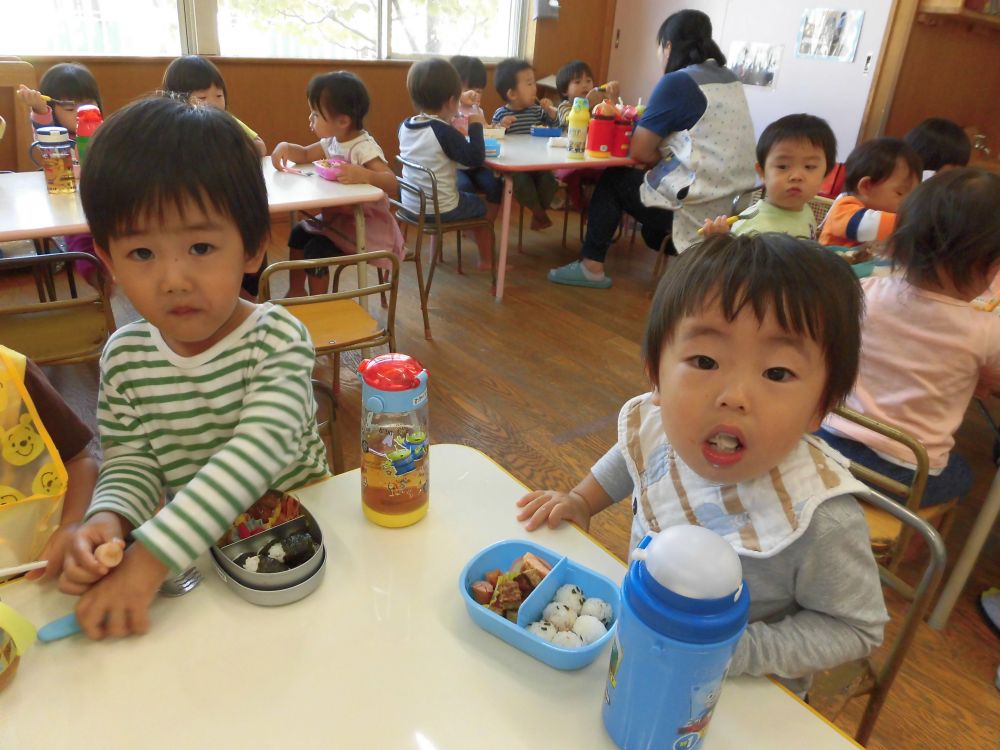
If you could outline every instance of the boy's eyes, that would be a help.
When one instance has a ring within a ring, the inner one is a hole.
[[[190,249],[192,254],[197,255],[204,255],[208,253],[212,250],[212,246],[208,243],[194,243]]]
[[[781,367],[774,367],[765,370],[764,375],[766,379],[776,382],[786,382],[794,377],[794,373],[787,368]]]
[[[717,362],[712,358],[705,355],[695,355],[688,360],[692,366],[693,366],[697,369],[704,370],[713,370],[718,368]]]
[[[149,260],[153,258],[153,252],[148,248],[137,248],[130,251],[127,255],[127,257],[137,260],[144,261]]]

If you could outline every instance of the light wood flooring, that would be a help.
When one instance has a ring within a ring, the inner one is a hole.
[[[474,272],[456,275],[453,246],[446,248],[447,265],[439,268],[431,296],[433,340],[424,340],[412,264],[404,264],[397,318],[397,350],[416,356],[430,371],[431,441],[466,444],[485,452],[529,488],[570,488],[614,442],[616,415],[624,400],[647,389],[640,362],[640,342],[650,298],[653,255],[638,238],[630,250],[627,237],[613,249],[607,268],[615,283],[611,290],[585,290],[548,284],[544,271],[573,259],[579,245],[571,240],[569,250],[560,247],[561,215],[552,230],[525,233],[526,253],[518,254],[514,227],[505,300],[496,305],[489,295],[489,274]],[[1000,640],[977,611],[977,594],[988,586],[1000,586],[1000,545],[996,528],[946,630],[940,633],[923,625],[882,713],[868,747],[898,750],[952,747],[987,750],[1000,749],[1000,695],[993,683],[1000,658]],[[971,410],[959,436],[959,446],[976,470],[977,482],[971,497],[962,506],[947,546],[952,553],[959,548],[992,478],[991,436],[982,417]],[[358,467],[359,393],[357,379],[344,368],[338,423],[347,469]],[[630,509],[623,503],[595,517],[590,532],[623,560],[627,553]],[[852,734],[862,705],[856,700],[836,722]],[[283,258],[287,224],[275,224],[272,260]],[[66,389],[92,388],[90,375],[57,376]],[[469,241],[466,258],[474,268],[475,248]],[[900,601],[890,600],[890,610],[900,612]],[[320,366],[321,376],[329,377],[329,363]]]

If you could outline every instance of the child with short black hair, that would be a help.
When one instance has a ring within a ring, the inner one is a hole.
[[[317,433],[311,377],[315,356],[306,328],[280,305],[249,303],[239,295],[242,273],[259,267],[269,231],[267,193],[258,155],[235,119],[213,107],[199,107],[164,97],[134,102],[107,120],[94,138],[82,178],[81,199],[99,254],[143,319],[115,331],[102,354],[98,414],[104,459],[86,520],[71,543],[60,582],[61,590],[83,595],[75,610],[82,629],[93,639],[144,632],[149,627],[148,608],[168,572],[181,572],[229,530],[233,521],[270,489],[290,490],[328,476],[325,448]],[[93,556],[101,542],[132,537],[122,564],[110,571]],[[142,153],[143,170],[121,157],[125,153]],[[161,507],[163,494],[173,497]]]
[[[363,125],[370,107],[370,97],[362,80],[348,70],[315,75],[307,86],[307,100],[311,110],[309,120],[310,128],[320,139],[308,146],[282,142],[277,144],[270,158],[276,170],[285,170],[285,162],[308,163],[329,157],[343,157],[348,163],[341,165],[338,181],[347,184],[369,184],[378,187],[391,197],[398,198],[399,190],[395,174],[389,166],[381,148]],[[288,242],[290,260],[312,260],[331,257],[346,252],[358,252],[348,238],[354,236],[353,210],[324,209],[320,216],[298,222],[291,231]],[[389,250],[402,258],[405,253],[404,241],[387,200],[365,204],[366,241],[369,250]],[[327,268],[290,272],[289,298],[305,294],[305,278],[309,280],[309,292],[313,295],[326,292],[329,284]]]
[[[561,100],[557,108],[560,127],[568,127],[568,117],[576,97],[587,98],[590,110],[606,98],[616,101],[619,97],[620,87],[618,81],[611,81],[599,87],[595,85],[595,81],[593,71],[587,63],[581,60],[573,60],[563,66],[556,74],[556,88]]]
[[[407,76],[407,89],[418,114],[405,120],[399,128],[400,156],[432,171],[435,176],[439,209],[442,221],[448,222],[487,217],[487,205],[474,193],[462,191],[457,184],[457,164],[474,168],[482,166],[486,157],[483,130],[485,120],[481,112],[469,114],[468,141],[450,123],[457,112],[462,91],[462,82],[454,66],[444,58],[430,58],[412,64]],[[489,227],[480,227],[474,231],[480,257],[479,270],[485,270],[493,267],[493,233]],[[435,188],[423,171],[403,165],[402,176],[422,189],[429,198]],[[417,216],[421,209],[417,197],[404,191],[401,202],[409,213]],[[432,212],[432,205],[424,209]]]
[[[808,114],[793,114],[778,119],[765,128],[757,142],[755,170],[764,187],[763,198],[740,214],[740,218],[731,227],[735,235],[768,232],[780,232],[803,239],[816,240],[816,221],[809,204],[820,188],[825,177],[835,164],[837,148],[835,134],[824,119]],[[729,219],[718,216],[714,221],[706,219],[705,234],[728,232]]]
[[[18,98],[31,109],[30,118],[34,129],[55,125],[66,128],[71,139],[76,137],[77,111],[81,105],[96,105],[103,113],[103,105],[97,82],[90,70],[79,62],[53,64],[43,75],[36,91],[20,84],[17,93]],[[81,252],[91,255],[95,253],[92,238],[88,232],[64,236],[66,248],[68,252]],[[76,261],[73,268],[92,286],[97,287],[99,275],[96,262]],[[74,160],[79,161],[75,143],[73,149]],[[109,284],[105,290],[109,295],[111,291]],[[50,97],[48,101],[42,97]]]
[[[505,103],[494,112],[492,119],[493,124],[506,128],[507,135],[530,134],[533,125],[554,126],[558,124],[558,112],[549,99],[545,98],[538,100],[534,69],[527,60],[516,58],[508,58],[497,64],[494,74],[494,82],[496,90]],[[559,185],[550,171],[516,172],[513,176],[513,192],[520,205],[532,212],[531,229],[540,230],[550,227],[552,222],[547,213]]]
[[[460,116],[452,119],[452,124],[461,132],[468,128],[459,126],[458,120],[467,121],[467,117],[461,115],[461,111],[482,113],[481,104],[487,78],[485,65],[476,57],[456,55],[449,59],[461,78]],[[503,183],[490,168],[481,166],[472,168],[457,163],[457,184],[460,191],[469,193],[482,192],[486,199],[489,212],[494,218],[497,211],[496,207],[502,199]]]
[[[586,530],[593,515],[630,494],[633,517],[630,550],[648,534],[679,524],[702,525],[719,533],[739,552],[751,600],[750,623],[735,651],[728,674],[775,674],[793,689],[804,692],[813,673],[865,656],[881,642],[887,615],[865,520],[854,496],[868,490],[851,475],[846,461],[809,434],[851,388],[857,368],[862,308],[859,284],[846,263],[808,243],[776,232],[745,236],[719,235],[693,246],[672,262],[653,299],[642,355],[652,391],[627,401],[618,418],[618,442],[570,493],[548,490],[529,493],[516,503],[528,530],[569,520]]]
[[[903,201],[889,245],[892,261],[903,273],[863,280],[866,314],[863,327],[862,354],[857,382],[846,402],[848,407],[908,432],[926,447],[931,468],[921,504],[932,505],[965,495],[971,487],[972,474],[965,460],[954,451],[954,436],[975,393],[986,394],[1000,385],[1000,317],[975,310],[969,302],[987,290],[1000,269],[1000,176],[982,170],[963,168],[944,171],[921,184]],[[820,435],[847,457],[901,482],[912,483],[915,457],[899,444],[830,414]]]
[[[922,167],[920,158],[909,145],[897,138],[881,137],[862,143],[853,150],[846,161],[844,190],[831,207],[821,227],[820,241],[822,245],[850,248],[866,243],[888,239],[895,225],[896,213],[901,202],[920,181]]]
[[[925,179],[940,171],[967,166],[971,157],[972,145],[966,132],[956,123],[946,118],[932,117],[924,120],[908,132],[903,139],[917,154],[923,162],[923,175]]]
[[[229,102],[227,88],[223,77],[217,66],[208,59],[198,55],[186,55],[173,60],[165,70],[161,86],[164,91],[180,93],[189,97],[192,104],[208,105],[228,112]],[[251,140],[258,154],[263,157],[267,154],[266,145],[257,133],[239,119],[233,117]]]

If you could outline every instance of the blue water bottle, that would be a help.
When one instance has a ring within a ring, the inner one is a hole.
[[[737,552],[720,536],[700,526],[676,526],[644,539],[637,550],[622,585],[621,612],[612,651],[602,713],[605,726],[613,741],[623,750],[690,750],[700,747],[736,645],[747,624],[749,601]]]

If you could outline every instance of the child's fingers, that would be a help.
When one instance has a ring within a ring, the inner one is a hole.
[[[150,626],[149,613],[148,607],[137,607],[130,608],[129,617],[130,632],[133,634],[143,634],[148,632]]]
[[[129,625],[128,612],[125,606],[118,604],[110,608],[104,621],[104,635],[108,637],[117,638],[123,638],[130,634],[131,630]]]
[[[546,494],[548,492],[544,490],[542,491],[534,491],[527,494],[520,498],[515,504],[519,507],[523,507],[534,500]]]
[[[526,530],[531,531],[541,527],[546,521],[555,507],[559,507],[557,501],[549,499],[539,506],[534,512],[525,524]]]
[[[82,630],[89,639],[96,640],[102,640],[105,634],[104,621],[108,613],[107,608],[101,601],[97,600],[92,595],[81,598],[75,610],[78,621]]]

